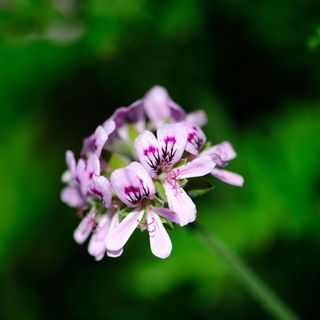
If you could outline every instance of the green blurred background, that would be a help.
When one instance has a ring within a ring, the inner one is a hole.
[[[320,52],[319,45],[320,5],[318,0],[220,1],[185,0],[161,1],[131,0],[54,0],[48,1],[0,0],[0,319],[164,319],[271,319],[265,312],[230,276],[221,262],[210,253],[194,234],[192,228],[177,228],[170,233],[174,248],[170,258],[162,261],[151,255],[146,233],[136,232],[130,240],[122,257],[97,263],[87,254],[85,246],[78,246],[71,237],[78,222],[75,212],[60,202],[61,174],[65,170],[64,153],[67,148],[80,152],[82,138],[89,134],[119,106],[127,105],[141,96],[154,84],[164,85],[176,101],[188,110],[205,109],[210,119],[205,131],[212,142],[232,140],[239,156],[229,168],[244,175],[247,182],[242,190],[217,182],[213,192],[198,199],[198,219],[210,230],[214,231],[249,263],[303,319],[320,319],[319,299],[320,199]]]

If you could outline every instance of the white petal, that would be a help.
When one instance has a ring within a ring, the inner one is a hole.
[[[109,232],[106,238],[105,243],[108,251],[118,251],[122,249],[132,234],[139,224],[143,216],[144,212],[143,210],[139,211],[134,211],[124,218],[116,228]]]
[[[151,132],[146,130],[138,136],[135,140],[134,146],[140,162],[153,177],[157,176],[157,172],[161,162],[162,154],[161,148],[159,143],[155,136]]]
[[[88,237],[92,231],[95,223],[94,216],[95,218],[95,214],[91,212],[89,212],[81,221],[79,225],[74,232],[73,236],[75,241],[79,244],[82,244]]]
[[[169,167],[176,163],[180,160],[185,150],[187,142],[187,135],[188,137],[187,131],[184,125],[180,123],[175,124],[163,125],[157,132],[157,137],[161,147],[162,151],[162,157]]]
[[[105,240],[106,237],[110,227],[110,219],[109,215],[105,214],[100,221],[96,229],[91,238],[88,246],[88,250],[89,254],[93,256],[98,257],[105,254],[106,251]]]
[[[185,179],[195,177],[200,177],[208,174],[212,171],[215,166],[215,164],[210,156],[202,156],[198,158],[197,158],[174,170],[177,174],[177,178],[180,179]]]
[[[213,176],[226,183],[236,186],[242,187],[244,183],[244,178],[240,175],[236,173],[225,170],[219,169],[213,169],[211,173]]]
[[[171,183],[166,182],[164,185],[168,203],[170,210],[174,211],[177,213],[179,221],[179,226],[183,226],[196,220],[196,207],[192,200],[182,188],[178,186],[172,186]]]
[[[160,219],[158,215],[153,213],[153,212],[148,213],[147,221],[149,234],[151,251],[156,256],[162,259],[164,259],[168,257],[171,253],[172,249],[172,244],[169,236]]]
[[[115,258],[121,256],[123,252],[123,249],[121,249],[117,251],[113,251],[107,250],[106,253],[108,257],[111,257]]]

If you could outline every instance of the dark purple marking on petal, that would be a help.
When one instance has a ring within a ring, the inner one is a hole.
[[[167,136],[164,140],[165,145],[162,149],[163,156],[163,160],[166,164],[170,164],[170,163],[173,159],[177,151],[175,147],[176,143],[176,138],[173,136]]]
[[[159,149],[156,147],[152,145],[151,145],[146,149],[144,149],[144,156],[146,156],[148,160],[146,160],[147,164],[156,172],[157,172],[160,164],[160,158]]]

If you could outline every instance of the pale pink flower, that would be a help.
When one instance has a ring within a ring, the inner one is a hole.
[[[183,189],[180,181],[189,178],[198,177],[206,175],[212,171],[215,165],[210,156],[204,156],[197,158],[192,161],[175,168],[174,167],[181,159],[184,152],[187,146],[188,140],[188,133],[185,124],[177,124],[165,125],[157,130],[157,138],[149,131],[145,131],[135,139],[135,148],[139,159],[141,163],[153,178],[162,180],[168,202],[169,209],[175,212],[178,216],[179,225],[183,226],[194,221],[196,217],[196,207],[191,199]]]
[[[211,171],[211,175],[212,175],[222,181],[232,185],[242,187],[244,183],[244,178],[240,175],[236,173],[223,169],[228,165],[228,161],[236,158],[236,153],[232,146],[230,142],[226,141],[211,147],[202,154],[205,155],[210,155],[215,163],[216,163],[216,167]]]
[[[90,199],[96,197],[100,198],[107,208],[110,205],[112,196],[111,187],[109,181],[104,176],[100,176],[100,163],[98,157],[94,154],[91,155],[87,161],[81,159],[76,163],[74,155],[71,151],[66,151],[66,160],[68,169],[64,174],[62,178],[63,180],[68,186],[63,189],[61,193],[61,200],[72,207],[81,208],[85,207]]]
[[[89,157],[93,154],[94,154],[99,158],[103,149],[108,141],[109,137],[114,131],[116,127],[116,126],[115,122],[111,119],[107,121],[106,121],[103,126],[98,126],[94,133],[89,137],[84,139],[81,154],[87,156],[85,157]]]
[[[172,248],[172,243],[159,217],[159,215],[164,217],[174,222],[177,222],[175,213],[168,209],[164,208],[156,208],[152,206],[150,200],[154,199],[156,191],[155,187],[151,178],[147,172],[141,164],[137,162],[132,162],[129,166],[114,171],[111,176],[111,183],[118,198],[128,207],[133,209],[120,223],[120,224],[107,234],[105,241],[107,249],[113,251],[117,251],[124,247],[124,246],[136,228],[140,228],[148,231],[149,235],[151,251],[156,256],[160,258],[165,258],[170,255]]]

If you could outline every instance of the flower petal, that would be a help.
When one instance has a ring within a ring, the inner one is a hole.
[[[123,252],[123,249],[119,249],[121,250],[113,251],[107,250],[106,253],[108,257],[112,257],[115,258],[121,256]]]
[[[162,151],[162,158],[169,167],[176,163],[180,160],[185,150],[187,142],[187,135],[188,137],[187,131],[184,125],[180,123],[176,124],[165,125],[159,129],[158,129],[157,133],[157,137],[161,147]]]
[[[110,182],[103,176],[94,176],[92,180],[91,189],[90,187],[91,192],[100,198],[103,202],[106,208],[110,206],[112,198],[112,191]]]
[[[154,198],[155,192],[156,194],[156,189],[152,179],[151,177],[145,168],[138,162],[135,161],[126,167],[130,170],[134,171],[138,178],[144,192],[144,196],[150,199]],[[145,188],[146,191],[144,191]],[[148,194],[148,196],[145,195]]]
[[[110,179],[115,192],[119,199],[129,207],[134,207],[138,206],[140,202],[143,198],[147,198],[152,199],[155,193],[155,188],[151,179],[147,172],[141,164],[137,162],[133,162],[128,166],[124,168],[118,169],[113,172]]]
[[[81,195],[78,188],[74,187],[67,187],[63,189],[61,193],[61,200],[65,203],[71,207],[77,208],[82,206],[85,204],[84,200]]]
[[[244,183],[244,178],[240,175],[236,173],[225,170],[215,168],[215,169],[212,170],[211,174],[215,177],[224,182],[232,185],[242,187]]]
[[[186,147],[186,151],[194,155],[198,155],[200,151],[203,147],[206,141],[206,137],[202,130],[196,125],[185,122],[185,126],[187,130],[188,134],[187,144]]]
[[[180,122],[185,120],[186,116],[186,114],[182,107],[176,103],[170,98],[169,99],[169,106],[170,112],[172,119],[176,122]]]
[[[202,110],[197,110],[197,111],[189,113],[186,117],[186,121],[190,123],[198,125],[200,127],[204,126],[207,122],[207,118],[206,113]]]
[[[79,225],[74,232],[73,236],[75,241],[79,244],[82,244],[88,237],[92,231],[95,224],[95,213],[91,212],[89,212],[81,221]]]
[[[158,141],[155,136],[151,132],[146,130],[136,138],[134,144],[136,152],[141,163],[150,174],[154,177],[157,175],[158,169],[161,164],[162,153],[160,145]]]
[[[219,156],[223,161],[233,160],[232,159],[236,158],[237,155],[230,142],[226,141],[225,141],[221,143],[213,146],[204,152],[203,155],[215,155]]]
[[[176,169],[173,170],[175,171],[177,175],[177,179],[185,179],[195,177],[200,177],[208,174],[212,171],[215,166],[215,164],[210,156],[202,156],[195,159]]]
[[[167,208],[152,207],[152,210],[157,214],[177,224],[179,224],[179,218],[176,212],[171,210]]]
[[[168,257],[171,253],[172,249],[172,244],[169,236],[158,215],[150,211],[147,217],[148,230],[149,232],[150,245],[152,253],[159,258],[164,259]]]
[[[147,92],[143,100],[144,104],[145,111],[152,123],[155,128],[159,128],[164,124],[166,120],[170,118],[169,99],[168,93],[167,93],[166,89],[160,86],[154,86]]]
[[[178,216],[179,226],[183,226],[196,220],[196,207],[192,200],[183,189],[179,186],[172,186],[172,184],[167,181],[164,185],[168,203],[170,210],[175,211]]]
[[[118,251],[122,249],[132,234],[139,224],[143,216],[144,212],[143,210],[139,211],[135,210],[123,219],[118,226],[109,232],[105,240],[105,244],[108,251]]]
[[[89,158],[87,164],[86,169],[89,180],[93,178],[93,175],[100,175],[100,162],[98,157],[94,154],[92,154]]]
[[[99,258],[102,254],[102,258],[106,252],[105,239],[108,233],[110,226],[110,218],[108,214],[105,214],[100,221],[96,229],[91,238],[88,246],[88,250],[89,254],[97,258],[98,256]]]
[[[73,152],[68,150],[66,153],[66,161],[68,169],[71,175],[71,177],[74,177],[76,168],[76,161]]]

